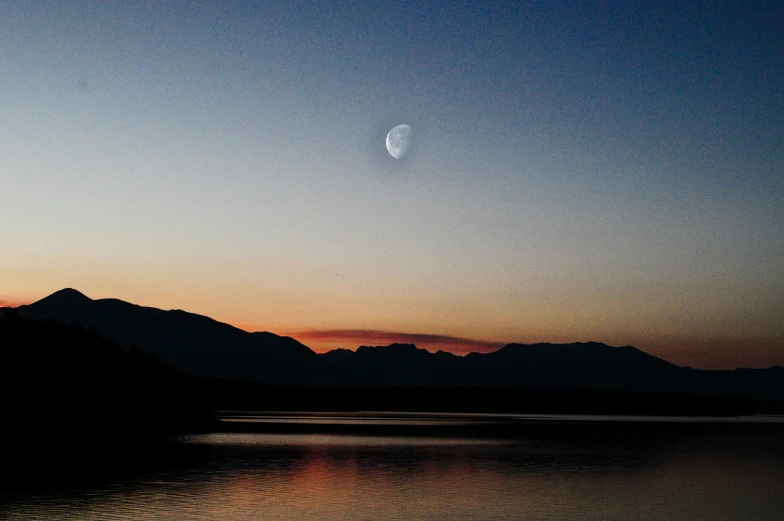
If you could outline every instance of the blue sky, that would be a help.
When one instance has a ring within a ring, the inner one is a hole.
[[[488,342],[593,340],[634,344],[671,359],[709,365],[784,363],[784,52],[784,24],[780,2],[517,2],[503,3],[389,2],[361,5],[345,2],[65,2],[0,2],[0,216],[3,220],[0,293],[7,300],[30,301],[69,285],[93,297],[116,297],[158,307],[187,309],[247,327],[317,338],[319,331],[366,331],[458,337]],[[385,132],[401,122],[413,126],[414,148],[399,162],[384,149]]]

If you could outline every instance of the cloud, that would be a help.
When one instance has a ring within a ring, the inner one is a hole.
[[[397,343],[406,343],[413,344],[431,351],[440,350],[450,351],[454,353],[483,352],[495,351],[506,344],[505,342],[493,342],[441,335],[396,332],[379,330],[302,330],[284,333],[304,343],[309,341],[316,342],[343,343],[357,345],[373,345]]]

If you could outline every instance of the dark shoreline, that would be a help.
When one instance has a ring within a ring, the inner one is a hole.
[[[626,391],[560,390],[483,388],[464,388],[273,386],[242,381],[189,377],[182,377],[190,398],[181,403],[184,408],[172,407],[169,414],[159,408],[149,415],[137,407],[127,417],[122,411],[100,406],[85,410],[42,409],[18,408],[14,411],[6,411],[0,419],[0,439],[25,444],[52,438],[89,445],[91,440],[106,437],[134,443],[155,440],[174,435],[220,431],[249,431],[249,426],[228,426],[220,420],[222,410],[239,415],[261,411],[279,415],[283,421],[286,413],[352,413],[382,411],[394,414],[421,414],[438,415],[471,414],[506,415],[585,415],[615,417],[633,416],[662,417],[730,418],[742,416],[784,414],[784,403],[774,400],[718,398],[676,393],[650,393]],[[264,428],[284,432],[287,428],[297,432],[313,428],[304,426],[275,427],[271,424]],[[351,430],[336,425],[334,431]],[[448,431],[447,426],[440,426],[440,430]]]
[[[345,412],[370,411],[524,414],[571,414],[663,416],[736,416],[758,414],[784,414],[784,400],[748,398],[721,398],[682,393],[620,391],[462,387],[320,386],[275,386],[235,380],[200,379],[201,396],[209,399],[212,410]]]

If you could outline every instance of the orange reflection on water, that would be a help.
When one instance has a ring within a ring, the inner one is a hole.
[[[779,488],[784,479],[784,456],[779,427],[770,427],[774,435],[756,435],[761,429],[750,425],[693,430],[662,430],[651,436],[648,429],[630,435],[621,423],[600,431],[573,425],[556,428],[551,436],[510,440],[328,435],[214,434],[189,438],[184,443],[208,451],[210,456],[196,467],[164,470],[148,477],[82,490],[0,502],[0,518],[14,520],[49,518],[86,521],[120,519],[177,521],[184,519],[238,521],[274,519],[288,521],[317,520],[433,521],[546,519],[560,521],[579,519],[624,520],[629,519],[691,521],[695,519],[750,519],[770,521],[784,520],[784,501]]]

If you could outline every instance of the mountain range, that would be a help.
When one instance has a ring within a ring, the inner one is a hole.
[[[473,353],[463,356],[441,351],[432,353],[409,344],[394,344],[387,346],[362,346],[355,351],[341,349],[319,354],[292,338],[265,332],[250,333],[207,317],[179,310],[166,311],[113,299],[94,300],[73,289],[63,289],[34,303],[16,308],[18,315],[26,318],[79,324],[123,345],[136,347],[185,373],[200,376],[235,379],[277,385],[527,388],[532,389],[572,389],[679,392],[727,397],[784,398],[784,368],[740,369],[729,371],[710,371],[678,366],[630,346],[614,347],[595,342],[563,344],[509,344],[492,353]]]

